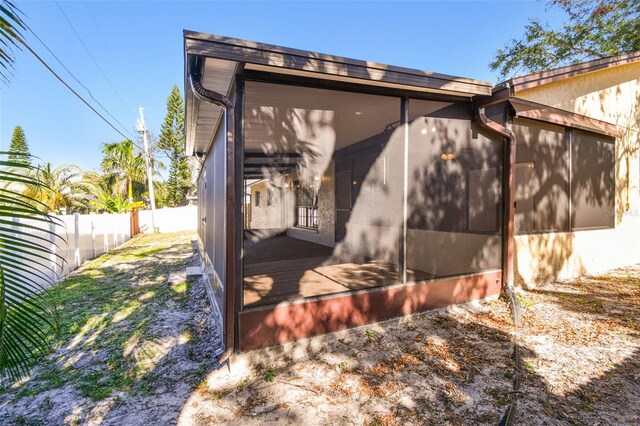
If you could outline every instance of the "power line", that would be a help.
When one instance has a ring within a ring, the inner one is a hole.
[[[66,87],[88,107],[96,114],[106,123],[114,130],[119,134],[126,139],[131,139],[125,135],[100,113],[86,100],[78,93],[63,79],[31,48],[28,44],[24,43],[23,44],[36,58],[40,62]],[[140,148],[136,143],[132,141],[132,143]]]
[[[95,102],[101,107],[103,111],[107,114],[115,121],[133,138],[133,134],[115,117],[95,98],[90,90],[71,72],[59,58],[47,45],[44,41],[40,39],[36,33],[33,30],[29,29],[31,33],[45,48],[57,61],[71,76],[77,83],[85,89],[93,100]]]
[[[127,109],[133,114],[133,111],[124,100],[106,75],[92,54],[74,26],[62,8],[57,0],[55,2],[65,19],[78,39],[83,46],[88,55],[96,66],[109,85],[120,100]]]
[[[140,97],[138,93],[134,87],[130,84],[125,74],[119,64],[115,56],[110,48],[108,43],[101,30],[86,1],[87,0],[83,0],[83,3],[94,25],[104,44],[105,48],[111,57],[115,65],[124,81],[128,87],[138,98]]]

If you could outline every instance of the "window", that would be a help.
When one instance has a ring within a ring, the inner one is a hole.
[[[318,229],[318,220],[317,216],[318,206],[318,198],[316,188],[316,183],[311,179],[307,180],[295,181],[295,195],[296,207],[295,214],[296,226],[299,227]]]
[[[582,131],[524,119],[515,119],[513,127],[517,142],[516,155],[516,202],[515,233],[520,234],[528,234],[540,232],[561,232],[612,227],[614,226],[614,195],[615,189],[614,174],[615,162],[614,158],[615,146],[613,138]]]
[[[256,191],[255,194],[255,205],[256,207],[260,207],[261,205],[261,195],[260,191]]]
[[[267,206],[272,206],[273,202],[273,195],[274,191],[271,187],[267,189]]]

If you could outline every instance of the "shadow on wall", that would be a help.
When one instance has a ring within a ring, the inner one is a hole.
[[[574,246],[575,234],[567,232],[558,233],[516,236],[515,249],[515,284],[527,288],[532,288],[547,283],[557,281],[563,271],[574,254]],[[577,272],[584,273],[585,269],[578,259]]]
[[[638,156],[640,149],[640,138],[637,131],[629,127],[629,123],[637,123],[640,119],[640,91],[628,103],[620,102],[626,110],[616,111],[616,105],[611,105],[612,99],[622,100],[625,95],[619,86],[611,87],[608,83],[591,96],[587,92],[574,101],[573,110],[581,114],[595,116],[621,125],[622,135],[615,143],[615,149],[602,149],[608,145],[585,133],[573,129],[573,134],[581,138],[572,148],[572,172],[571,193],[573,206],[570,219],[573,229],[569,230],[516,236],[516,283],[528,287],[555,281],[562,277],[577,276],[595,270],[622,266],[635,260],[627,253],[614,253],[630,243],[632,236],[614,229],[592,236],[589,224],[596,223],[604,216],[610,218],[610,226],[619,226],[627,210],[627,202],[637,199],[637,194],[630,194],[630,188],[638,184]],[[562,173],[554,173],[546,179],[553,184],[541,187],[539,197],[559,200],[552,192],[562,192],[563,178]],[[545,145],[537,145],[539,160],[550,162],[544,169],[554,170],[552,164],[562,164],[562,159]],[[536,213],[546,215],[542,221],[553,221],[552,209],[546,209]],[[607,163],[613,164],[613,169],[609,174],[603,169]],[[608,105],[612,107],[610,111],[604,109]]]
[[[415,100],[415,117],[409,127],[410,136],[408,158],[408,224],[407,241],[403,241],[404,158],[405,154],[404,128],[396,127],[374,136],[380,148],[367,148],[365,161],[357,154],[353,164],[352,203],[344,240],[335,247],[330,262],[363,262],[369,260],[391,264],[393,276],[386,284],[401,282],[401,249],[406,243],[409,280],[414,281],[474,273],[500,268],[501,246],[501,231],[500,195],[502,142],[472,122],[472,112],[470,103],[456,104]],[[263,168],[263,175],[276,182],[285,180],[285,174],[276,165],[288,162],[291,153],[297,153],[301,159],[296,168],[297,173],[304,176],[323,174],[331,161],[337,133],[333,112],[292,108],[260,107],[248,111],[253,117],[246,125],[266,129],[268,137],[260,147],[274,165]],[[352,270],[343,275],[344,281],[370,280],[373,272]],[[324,144],[330,139],[330,151]],[[272,275],[271,280],[275,282],[279,278]]]

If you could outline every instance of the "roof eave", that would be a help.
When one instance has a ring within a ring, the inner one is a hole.
[[[510,79],[497,84],[494,89],[494,93],[505,88],[511,88],[512,95],[520,91],[563,80],[569,78],[614,67],[633,63],[640,62],[640,51],[626,54],[608,57],[562,67],[547,71],[540,72]]]
[[[326,75],[351,78],[363,84],[370,82],[396,84],[448,92],[455,95],[471,97],[477,95],[484,96],[491,95],[492,83],[471,79],[364,61],[260,43],[185,30],[184,34],[186,54],[190,54],[280,68],[313,72]]]

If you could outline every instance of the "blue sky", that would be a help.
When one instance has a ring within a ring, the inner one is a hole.
[[[177,84],[183,91],[183,50],[182,29],[188,29],[343,56],[496,82],[498,77],[489,70],[488,64],[496,50],[511,38],[521,36],[528,17],[536,17],[555,26],[565,18],[557,12],[545,10],[545,4],[531,1],[415,2],[167,2],[59,1],[59,6],[54,2],[19,2],[29,26],[108,110],[132,134],[140,105],[145,107],[148,128],[157,136],[166,110],[166,99],[173,84]],[[14,126],[18,124],[24,128],[32,153],[54,165],[74,163],[88,170],[99,168],[101,144],[123,139],[76,98],[27,52],[17,52],[13,78],[8,85],[1,85],[0,149],[7,150]],[[34,37],[26,35],[30,45],[84,97],[91,99],[89,95],[57,62]],[[60,5],[101,69],[95,65],[61,12]]]

